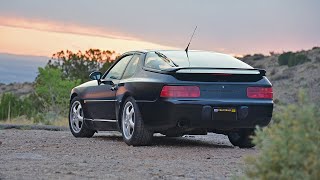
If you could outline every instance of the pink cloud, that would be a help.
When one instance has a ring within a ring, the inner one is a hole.
[[[0,15],[0,25],[5,26],[22,28],[40,30],[42,31],[57,32],[76,34],[103,37],[118,39],[131,40],[139,40],[139,39],[116,31],[116,30],[109,29],[98,27],[91,27],[70,23],[66,23],[36,19],[30,19],[18,17],[1,17]]]

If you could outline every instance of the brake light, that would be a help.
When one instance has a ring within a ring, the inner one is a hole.
[[[160,92],[160,97],[164,97],[168,98],[177,97],[191,98],[200,97],[200,91],[199,87],[195,86],[164,86],[162,89],[161,94]]]
[[[273,91],[272,87],[248,87],[247,90],[247,97],[251,98],[260,99],[272,99],[273,97]]]

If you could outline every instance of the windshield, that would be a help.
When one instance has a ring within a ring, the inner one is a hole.
[[[190,63],[190,67],[201,67],[224,68],[235,68],[252,69],[252,67],[245,63],[231,56],[219,53],[210,52],[202,51],[189,51],[188,54]],[[145,62],[145,66],[154,69],[161,70],[173,67],[189,67],[188,58],[185,51],[152,51],[147,54]]]

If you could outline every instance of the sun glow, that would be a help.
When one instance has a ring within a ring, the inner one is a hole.
[[[10,18],[0,18],[0,52],[7,53],[29,55],[51,56],[54,53],[60,50],[70,50],[75,51],[79,50],[83,51],[92,48],[96,48],[106,50],[113,50],[120,53],[131,50],[144,49],[174,49],[174,48],[140,40],[115,32],[108,32],[107,30],[99,28],[85,27],[72,24],[61,24],[53,22],[44,22],[37,20],[31,20],[29,21],[24,19]]]

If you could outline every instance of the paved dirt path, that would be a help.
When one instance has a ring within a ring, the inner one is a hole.
[[[243,156],[251,154],[257,153],[257,149],[241,149],[233,147],[229,142],[226,136],[213,134],[206,136],[194,136],[178,138],[168,138],[161,136],[154,137],[153,146],[139,147],[131,147],[122,142],[122,138],[119,133],[114,132],[108,133],[98,133],[92,138],[74,138],[69,131],[20,130],[0,130],[0,179],[107,179],[217,179],[228,179],[242,173],[241,166],[243,163]]]

